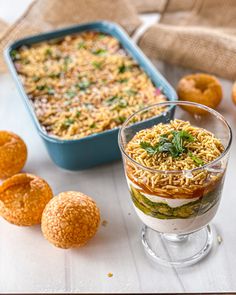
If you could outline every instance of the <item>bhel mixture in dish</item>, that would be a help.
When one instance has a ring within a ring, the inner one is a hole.
[[[23,46],[16,51],[14,49],[11,53],[16,69],[19,74],[28,96],[31,100],[38,119],[48,134],[64,139],[78,139],[89,135],[118,127],[125,121],[127,117],[142,108],[166,100],[164,96],[154,85],[147,75],[122,47],[117,39],[109,35],[93,31],[88,31],[77,35],[67,36],[59,40],[44,42],[29,47]]]
[[[209,170],[203,166],[210,163],[219,157],[224,152],[224,147],[219,139],[218,139],[210,132],[205,129],[192,126],[189,122],[175,119],[166,124],[161,123],[150,128],[139,131],[126,145],[125,152],[132,160],[128,158],[125,159],[125,166],[126,174],[133,202],[136,210],[143,222],[152,228],[161,232],[180,233],[188,228],[189,232],[200,228],[209,222],[215,214],[217,209],[223,183],[224,169]]]

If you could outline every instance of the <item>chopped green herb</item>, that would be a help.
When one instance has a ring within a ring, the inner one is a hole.
[[[133,89],[129,89],[125,91],[127,92],[126,93],[130,96],[134,96],[138,94],[138,91],[137,91]]]
[[[106,53],[108,51],[106,49],[100,48],[98,49],[92,50],[92,53],[96,55],[102,55]]]
[[[113,107],[112,109],[123,108],[127,107],[128,103],[124,98],[116,95],[114,96],[113,96],[109,98],[105,101],[106,105],[110,106],[114,106]]]
[[[96,127],[96,123],[94,121],[89,127],[91,128],[95,128]]]
[[[189,142],[193,142],[194,140],[193,136],[187,132],[183,130],[179,131],[172,131],[173,136],[172,143],[175,149],[177,154],[176,156],[178,156],[182,154],[182,153],[186,151],[186,149],[183,144],[185,140],[186,141]]]
[[[154,155],[161,152],[165,152],[170,154],[173,158],[179,157],[182,154],[187,151],[186,147],[184,146],[184,142],[192,142],[195,140],[193,136],[187,132],[183,130],[181,131],[173,131],[170,133],[174,136],[170,139],[169,139],[167,134],[160,135],[160,139],[158,143],[153,146],[150,143],[146,142],[142,142],[140,143],[140,147],[146,150],[148,154]]]
[[[66,71],[68,70],[68,67],[69,63],[73,62],[72,61],[72,59],[68,56],[67,55],[64,59],[64,63],[63,70]]]
[[[49,48],[48,47],[45,51],[45,55],[48,56],[52,56],[52,50]]]
[[[48,75],[50,78],[59,78],[60,77],[60,73],[52,73]]]
[[[72,90],[68,90],[66,93],[66,95],[68,98],[72,98],[76,96],[77,93]]]
[[[46,89],[47,87],[47,85],[38,85],[37,84],[36,89],[41,91]]]
[[[194,155],[193,154],[192,152],[188,152],[189,157],[199,166],[203,166],[205,164],[203,160]]]
[[[12,50],[10,53],[10,55],[13,60],[17,60],[20,59],[20,55],[17,50]]]
[[[63,127],[66,127],[67,128],[71,126],[75,121],[76,120],[72,119],[69,118],[67,119],[63,122]]]
[[[109,98],[105,101],[107,105],[112,105],[114,101],[115,101],[119,98],[118,97],[116,94],[115,96],[113,96]]]
[[[84,103],[84,106],[88,109],[90,110],[94,108],[94,105],[90,103]]]
[[[116,122],[120,124],[125,122],[126,118],[127,117],[121,116],[118,117],[114,119],[115,121]]]
[[[82,41],[78,43],[77,48],[80,49],[85,48],[85,43],[86,42]]]
[[[138,119],[137,118],[134,118],[130,121],[133,123],[139,122],[138,121]]]
[[[142,142],[144,141],[140,142],[140,147],[145,150],[146,150],[147,153],[151,155],[154,155],[159,152],[159,144],[157,144],[153,146],[149,143],[147,142]]]
[[[37,88],[35,89],[42,91],[46,90],[48,94],[54,94],[55,92],[55,90],[53,88],[46,85],[39,85],[35,87]]]
[[[102,39],[106,37],[107,36],[103,33],[100,33],[99,35],[99,39]]]
[[[55,94],[55,91],[52,87],[48,87],[47,89],[47,93],[51,95]]]
[[[64,101],[63,104],[64,106],[68,106],[73,102],[70,100],[66,100],[68,101]]]
[[[80,82],[76,84],[76,87],[79,88],[79,89],[84,91],[85,90],[90,86],[90,81],[86,80],[81,82]]]
[[[122,79],[118,80],[119,83],[124,83],[128,82],[129,79],[127,78]]]
[[[123,99],[120,99],[118,103],[118,107],[122,108],[126,108],[128,104],[128,103],[125,99],[121,98]]]
[[[118,72],[120,73],[124,73],[131,67],[124,65],[126,64],[122,64],[122,65],[118,67]]]
[[[22,60],[22,62],[25,66],[26,65],[30,63],[30,60],[26,58]]]
[[[76,117],[79,118],[81,115],[81,111],[77,111],[76,113]]]
[[[102,62],[93,61],[92,64],[96,69],[101,69],[102,67]]]

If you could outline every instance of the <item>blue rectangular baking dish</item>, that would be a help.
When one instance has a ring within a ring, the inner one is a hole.
[[[80,25],[54,31],[33,36],[19,40],[7,47],[5,51],[5,58],[11,73],[21,94],[22,98],[28,109],[32,119],[44,143],[51,158],[55,164],[62,168],[70,170],[83,170],[100,164],[109,162],[120,159],[121,155],[119,149],[117,140],[118,132],[118,128],[91,135],[81,139],[69,140],[65,140],[49,136],[42,128],[37,118],[30,100],[27,95],[19,78],[10,54],[12,50],[14,50],[24,45],[32,45],[41,42],[63,37],[67,35],[76,34],[85,31],[97,31],[109,34],[117,38],[123,47],[128,53],[142,68],[153,82],[155,86],[159,88],[170,101],[177,100],[177,96],[175,91],[149,60],[130,38],[121,27],[114,23],[103,21],[98,22],[86,23]],[[162,120],[160,115],[160,122]]]

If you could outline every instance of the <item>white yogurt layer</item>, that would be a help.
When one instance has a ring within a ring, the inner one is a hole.
[[[161,219],[150,216],[144,213],[133,204],[137,214],[144,224],[153,229],[159,232],[166,233],[175,233],[173,234],[189,233],[198,230],[206,225],[212,220],[216,213],[218,205],[218,203],[205,213],[199,216],[183,219],[179,218],[173,219]],[[199,198],[185,199],[175,199],[165,198],[145,193],[141,192],[145,197],[154,202],[167,204],[171,207],[177,207],[194,201]],[[134,183],[127,177],[127,181],[129,186],[131,185],[137,189],[141,190],[143,189]]]
[[[137,214],[144,224],[156,231],[163,233],[184,234],[190,233],[199,229],[200,229],[205,226],[212,220],[216,213],[218,205],[218,202],[217,204],[204,214],[192,218],[182,219],[159,219],[145,214],[134,205]]]
[[[166,198],[141,192],[142,194],[143,195],[151,201],[157,203],[164,203],[168,205],[173,208],[181,206],[188,203],[192,202],[196,200],[198,200],[198,198],[184,199],[176,199]],[[143,189],[134,183],[127,177],[127,181],[130,188],[130,185],[134,186],[132,187],[139,189],[137,190],[141,190]]]

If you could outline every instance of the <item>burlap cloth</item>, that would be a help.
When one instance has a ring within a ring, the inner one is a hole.
[[[201,71],[212,73],[225,78],[232,79],[236,79],[236,0],[35,0],[30,6],[23,16],[13,25],[7,29],[0,23],[0,70],[5,70],[2,55],[3,49],[8,43],[25,36],[58,28],[94,20],[111,20],[118,23],[131,35],[141,24],[138,13],[149,12],[158,12],[162,14],[159,23],[152,25],[141,37],[139,41],[139,46],[150,58],[154,58],[166,61],[170,63],[192,68]]]

